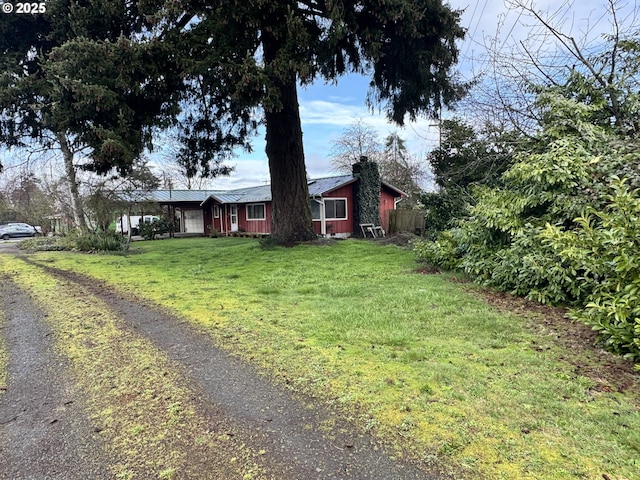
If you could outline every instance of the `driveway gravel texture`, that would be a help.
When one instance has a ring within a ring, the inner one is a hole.
[[[85,303],[97,299],[109,306],[122,328],[150,343],[169,360],[171,368],[189,392],[200,423],[230,438],[231,442],[201,445],[187,452],[189,467],[163,471],[144,471],[144,465],[125,476],[112,467],[128,452],[114,450],[103,430],[105,426],[88,413],[83,393],[76,385],[69,360],[58,348],[44,309],[24,290],[9,278],[0,283],[0,307],[4,313],[0,321],[0,338],[9,354],[6,387],[0,391],[0,479],[147,479],[157,478],[180,479],[347,479],[374,480],[451,478],[429,465],[420,465],[396,458],[373,438],[324,404],[290,391],[262,374],[245,362],[216,347],[205,333],[178,317],[140,301],[128,298],[95,281],[73,273],[47,268],[45,274],[55,276],[67,291],[80,291]],[[227,468],[231,463],[244,461],[236,450],[259,452],[250,459],[255,469]]]

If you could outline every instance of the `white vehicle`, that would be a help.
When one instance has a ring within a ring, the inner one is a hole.
[[[161,219],[157,216],[151,215],[146,215],[142,216],[138,215],[132,215],[130,219],[130,224],[132,231],[132,235],[139,235],[139,226],[141,222],[149,224],[154,220],[158,220]],[[124,215],[116,220],[116,232],[125,234],[128,233],[129,224],[127,215]]]

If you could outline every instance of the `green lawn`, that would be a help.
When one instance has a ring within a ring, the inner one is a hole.
[[[303,391],[336,405],[367,429],[387,441],[400,455],[440,461],[453,466],[463,478],[548,479],[640,479],[640,404],[637,386],[623,394],[596,387],[598,381],[575,374],[573,365],[562,358],[584,356],[584,363],[594,361],[582,351],[566,352],[540,329],[529,328],[536,318],[502,314],[493,309],[467,285],[451,282],[447,275],[421,275],[413,272],[417,266],[413,252],[397,247],[351,240],[328,246],[302,246],[261,251],[257,240],[198,238],[135,243],[144,253],[125,256],[91,255],[56,252],[34,254],[31,258],[50,266],[78,271],[107,281],[119,289],[168,307],[206,329],[217,343],[252,361],[297,391]]]

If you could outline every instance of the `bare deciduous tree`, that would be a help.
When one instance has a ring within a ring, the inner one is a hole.
[[[382,146],[379,140],[378,132],[370,125],[365,122],[361,119],[357,119],[347,127],[341,135],[334,140],[330,153],[330,162],[333,169],[338,172],[347,173],[351,172],[353,164],[357,163],[362,156],[366,156],[369,160],[378,161],[382,155]]]
[[[609,118],[598,119],[635,136],[639,133],[638,106],[624,100],[631,98],[640,86],[638,59],[638,18],[634,3],[617,0],[606,0],[606,16],[599,12],[592,12],[592,16],[582,19],[575,15],[577,1],[565,0],[545,11],[538,9],[532,0],[510,0],[506,3],[512,11],[518,13],[517,28],[511,27],[506,37],[499,31],[486,45],[487,55],[473,92],[464,102],[464,110],[480,125],[488,123],[527,135],[536,130],[544,120],[544,112],[535,104],[536,94],[540,88],[554,88],[562,94],[593,103],[605,103]],[[520,39],[512,35],[515,30],[527,31]]]
[[[342,134],[334,140],[331,152],[331,164],[334,170],[344,173],[351,173],[353,164],[358,162],[361,156],[365,156],[378,164],[381,178],[409,195],[406,205],[414,205],[417,201],[417,197],[422,191],[422,185],[428,182],[430,178],[430,172],[427,164],[409,153],[404,140],[397,132],[390,134],[381,142],[377,131],[360,118],[346,128]]]

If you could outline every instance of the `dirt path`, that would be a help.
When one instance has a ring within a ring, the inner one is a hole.
[[[108,478],[108,461],[96,433],[87,420],[82,403],[69,378],[65,359],[55,352],[48,327],[42,320],[43,314],[24,293],[8,280],[0,284],[1,305],[5,313],[5,326],[0,330],[9,348],[9,360],[6,392],[0,395],[0,479],[37,479]]]
[[[352,424],[310,399],[297,397],[274,384],[245,363],[216,348],[207,336],[179,319],[149,306],[133,301],[77,275],[53,270],[46,271],[64,280],[65,289],[80,289],[105,302],[116,314],[122,327],[149,341],[171,361],[172,367],[188,388],[204,424],[223,426],[235,438],[233,443],[260,453],[259,462],[262,473],[250,478],[307,479],[426,479],[445,478],[434,472],[427,472],[411,464],[395,460],[369,436],[358,432]],[[9,375],[6,392],[0,396],[0,478],[14,479],[31,478],[99,479],[108,477],[108,456],[101,447],[100,440],[86,419],[81,398],[75,398],[64,360],[55,354],[42,314],[24,293],[8,282],[1,289],[6,320],[2,333],[10,351]],[[238,478],[219,473],[215,451],[204,453],[193,454],[194,464],[188,475],[176,474],[165,478]]]

